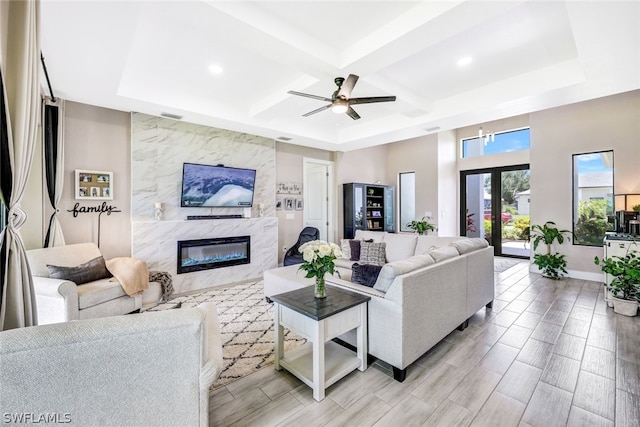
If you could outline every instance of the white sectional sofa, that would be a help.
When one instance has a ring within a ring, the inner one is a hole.
[[[456,328],[464,329],[472,315],[485,306],[490,309],[494,298],[493,248],[488,246],[485,240],[455,237],[420,236],[413,234],[394,234],[383,232],[363,232],[358,230],[354,239],[385,242],[387,263],[383,267],[373,288],[351,282],[351,265],[355,262],[344,259],[335,260],[341,277],[327,276],[326,280],[329,285],[342,287],[372,296],[368,306],[368,344],[369,354],[390,364],[393,368],[395,380],[404,381],[407,367]],[[304,278],[296,265],[271,270],[264,272],[264,288],[266,297],[313,284],[313,280]],[[352,345],[355,338],[348,335],[341,337]]]

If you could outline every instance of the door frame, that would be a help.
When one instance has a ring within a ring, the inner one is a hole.
[[[327,178],[327,240],[333,243],[336,239],[334,226],[337,215],[334,211],[334,199],[335,195],[334,186],[334,161],[329,161],[304,157],[303,160],[303,200],[305,201],[303,205],[303,227],[307,222],[307,202],[311,197],[308,188],[308,164],[318,164],[326,166]]]
[[[502,254],[502,231],[501,210],[501,176],[502,172],[521,170],[530,170],[530,164],[520,164],[515,165],[481,168],[482,169],[460,170],[460,236],[466,235],[466,198],[467,188],[466,179],[467,175],[484,174],[491,174],[491,214],[492,218],[491,237],[494,249],[494,256],[518,258],[526,258],[521,256],[506,254]],[[499,203],[495,203],[496,199]]]

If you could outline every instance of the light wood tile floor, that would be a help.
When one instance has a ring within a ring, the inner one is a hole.
[[[217,426],[480,426],[640,426],[640,316],[631,318],[614,314],[604,301],[601,283],[573,279],[553,281],[528,272],[528,263],[523,262],[502,273],[496,273],[496,298],[493,310],[482,309],[475,314],[466,330],[453,332],[410,367],[403,383],[394,382],[389,366],[376,361],[364,372],[355,371],[328,389],[326,397],[322,402],[313,401],[311,389],[285,371],[277,372],[270,366],[213,392],[210,399],[210,426]]]

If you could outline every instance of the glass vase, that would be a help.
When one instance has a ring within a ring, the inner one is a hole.
[[[316,277],[315,282],[314,290],[314,294],[315,298],[321,299],[326,297],[326,290],[325,281],[324,277]]]

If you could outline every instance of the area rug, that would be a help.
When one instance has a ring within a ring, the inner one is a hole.
[[[525,260],[515,259],[494,257],[494,272],[499,272],[497,273],[503,272],[512,267],[524,261]]]
[[[212,302],[216,304],[221,330],[224,368],[220,376],[212,386],[212,390],[221,387],[273,363],[274,357],[274,319],[273,304],[266,303],[263,292],[263,281],[245,283],[186,296],[179,296],[148,310],[155,311],[176,308],[194,307],[203,302]],[[306,342],[305,339],[285,329],[285,351],[292,349]]]

